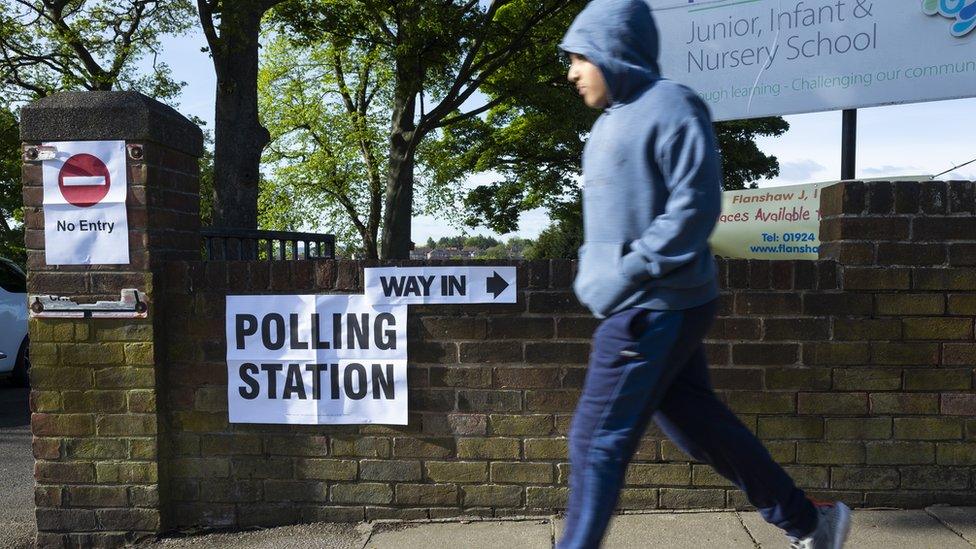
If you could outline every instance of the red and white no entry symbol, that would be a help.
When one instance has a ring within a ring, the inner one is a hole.
[[[70,204],[80,207],[89,207],[101,201],[107,194],[111,185],[111,181],[108,168],[103,161],[93,155],[82,153],[70,157],[64,164],[60,171],[58,178],[59,189],[64,197]]]

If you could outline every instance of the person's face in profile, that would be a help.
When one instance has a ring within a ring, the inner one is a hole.
[[[608,89],[600,69],[594,64],[581,55],[569,54],[570,66],[567,77],[570,82],[574,84],[585,103],[589,107],[597,109],[605,108],[608,104]]]

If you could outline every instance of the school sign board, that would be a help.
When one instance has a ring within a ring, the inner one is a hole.
[[[661,38],[661,69],[666,77],[691,87],[708,103],[717,121],[959,98],[976,97],[976,0],[648,0],[654,11]]]
[[[129,264],[129,239],[126,206],[127,187],[125,141],[93,141],[88,142],[50,142],[42,145],[56,149],[55,158],[42,162],[45,257],[47,265]]]
[[[227,296],[226,323],[229,419],[231,423],[305,424],[407,424],[407,306],[370,304],[362,295],[257,295],[253,296]]]

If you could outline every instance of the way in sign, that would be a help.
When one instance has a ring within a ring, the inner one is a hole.
[[[432,295],[453,296],[467,296],[467,279],[465,275],[433,275],[427,276],[419,275],[417,276],[403,276],[381,277],[380,280],[384,296],[389,297],[406,297],[410,296],[427,297],[432,296],[431,289],[436,279],[439,278],[439,293]]]
[[[428,304],[517,303],[516,281],[517,269],[513,266],[446,266],[442,267],[398,267],[365,269],[365,291],[368,302],[382,304]]]

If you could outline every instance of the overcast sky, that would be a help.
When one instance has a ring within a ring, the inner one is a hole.
[[[976,157],[976,140],[972,136],[973,122],[976,118],[976,99],[961,100],[863,109],[859,111],[857,177],[871,178],[937,174]],[[778,156],[782,175],[774,180],[761,182],[761,186],[789,185],[839,179],[840,168],[841,112],[786,116],[791,128],[783,137],[760,140],[759,145],[764,152]],[[165,40],[161,59],[171,66],[174,78],[187,83],[178,106],[182,113],[199,116],[213,128],[215,79],[210,58],[199,50],[206,44],[203,36],[199,33]],[[459,230],[435,218],[422,217],[414,219],[412,241],[422,243],[429,237],[436,238],[458,234]],[[524,213],[519,232],[505,236],[536,237],[549,223],[544,211]],[[941,177],[943,179],[976,179],[976,163]],[[478,183],[477,175],[470,184]],[[475,232],[489,234],[485,230]]]

